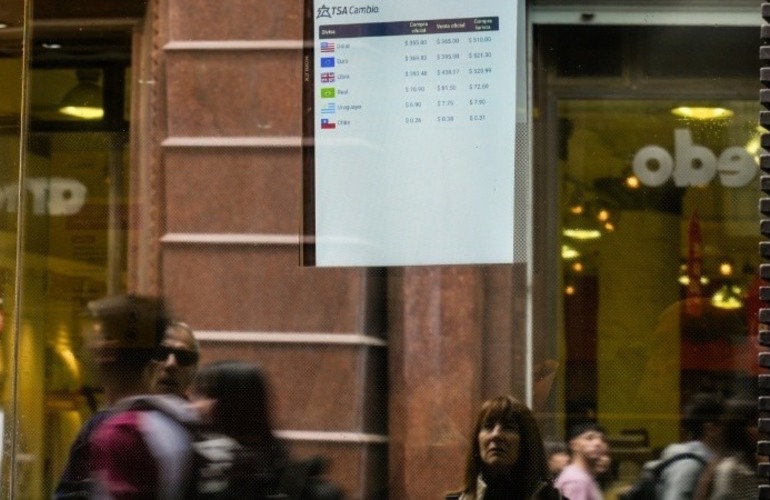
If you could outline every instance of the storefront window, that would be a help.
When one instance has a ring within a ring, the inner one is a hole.
[[[643,101],[563,100],[559,106],[559,119],[568,124],[567,156],[562,168],[561,268],[567,371],[581,376],[566,377],[566,408],[569,415],[600,411],[611,415],[619,429],[645,426],[656,444],[678,439],[677,421],[659,421],[656,415],[677,415],[680,405],[694,392],[713,389],[732,393],[750,391],[756,347],[748,329],[752,311],[751,295],[756,293],[756,178],[758,167],[755,157],[759,131],[755,129],[756,103],[751,101],[690,102],[690,107],[722,111],[724,117],[690,118],[677,116],[679,101]]]
[[[126,86],[124,80],[129,59],[129,32],[92,34],[86,29],[76,38],[40,29],[33,40],[28,77],[29,95],[23,190],[23,298],[20,306],[18,401],[19,418],[16,451],[17,479],[14,498],[43,498],[50,495],[63,469],[73,439],[83,423],[103,404],[100,385],[89,362],[81,332],[80,318],[87,301],[126,289],[126,246],[128,226],[128,124],[125,120]]]
[[[554,434],[560,434],[578,419],[596,418],[608,429],[623,481],[632,481],[642,461],[655,458],[664,446],[680,440],[680,412],[694,393],[711,392],[726,397],[755,398],[758,290],[757,207],[758,148],[761,131],[757,126],[758,103],[748,89],[756,74],[756,62],[739,57],[751,44],[747,30],[720,28],[630,28],[606,27],[541,27],[543,66],[539,119],[548,128],[535,147],[551,170],[539,180],[559,193],[553,209],[559,222],[551,226],[554,304],[558,314],[551,325],[559,333],[547,342],[564,364],[554,389]],[[687,47],[684,40],[708,40],[708,58]],[[606,58],[592,59],[591,44],[598,44]],[[566,43],[580,33],[580,43]]]

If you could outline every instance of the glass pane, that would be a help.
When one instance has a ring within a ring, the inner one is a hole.
[[[90,30],[87,21],[80,27],[48,32],[44,24],[35,34],[29,72],[29,131],[25,155],[23,263],[24,277],[18,357],[20,369],[18,384],[20,414],[17,446],[20,458],[14,498],[49,498],[65,465],[73,439],[81,427],[103,402],[103,394],[85,350],[80,321],[85,304],[92,299],[125,290],[128,192],[128,159],[127,126],[124,113],[130,32],[124,28],[121,36]],[[122,40],[122,52],[117,50],[116,40]]]
[[[558,119],[564,126],[565,155],[560,170],[561,255],[560,264],[562,327],[560,337],[564,347],[564,406],[568,423],[595,414],[614,436],[638,430],[649,437],[649,452],[680,440],[680,409],[696,392],[717,392],[724,396],[755,396],[757,359],[756,328],[758,277],[757,154],[760,131],[755,124],[759,105],[753,100],[689,100],[685,109],[679,99],[629,100],[568,99],[558,102]]]
[[[24,477],[15,472],[29,470],[30,456],[20,453],[18,433],[15,424],[25,413],[25,409],[17,402],[15,381],[16,365],[15,353],[18,334],[16,294],[19,280],[17,273],[18,255],[17,250],[19,199],[18,193],[21,153],[23,138],[22,122],[24,70],[25,59],[22,50],[24,44],[25,2],[20,0],[2,2],[3,28],[0,33],[0,187],[0,291],[0,398],[0,426],[4,436],[0,444],[0,495],[4,498],[32,498],[32,495],[14,495],[14,486],[24,482]],[[26,490],[32,491],[35,485],[29,485]]]

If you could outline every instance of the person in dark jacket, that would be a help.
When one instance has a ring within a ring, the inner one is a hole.
[[[464,484],[461,491],[447,495],[446,499],[472,500],[521,499],[525,500],[534,499],[542,500],[560,498],[559,492],[554,488],[541,435],[532,411],[528,407],[511,396],[501,396],[485,401],[482,405],[471,435],[471,446],[467,454]]]
[[[280,472],[289,459],[285,445],[274,435],[272,430],[267,380],[258,365],[242,361],[222,360],[201,366],[190,389],[192,406],[198,411],[203,425],[210,432],[225,435],[237,441],[241,447],[236,458],[233,484],[236,497],[249,498],[263,498],[277,491]]]

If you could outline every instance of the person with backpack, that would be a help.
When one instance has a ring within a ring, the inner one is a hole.
[[[93,360],[98,369],[107,400],[115,401],[108,415],[93,431],[88,442],[88,452],[90,483],[90,498],[116,500],[154,499],[173,500],[185,498],[191,477],[193,454],[188,431],[182,422],[194,422],[197,416],[184,400],[173,395],[151,396],[152,359],[165,333],[169,320],[163,299],[134,295],[114,295],[90,302],[88,306],[91,318],[85,335]]]
[[[190,385],[197,366],[198,356],[198,344],[191,329],[184,323],[171,320],[166,328],[160,347],[153,350],[152,391],[159,394],[176,394],[183,397]],[[83,424],[71,446],[67,462],[60,476],[52,497],[55,500],[89,499],[92,493],[89,468],[89,441],[96,428],[113,413],[113,406],[123,395],[122,391],[115,391],[115,385],[107,383],[104,406],[97,411]],[[97,349],[91,349],[97,368],[104,362],[100,357]],[[89,327],[94,320],[93,314],[88,312]],[[92,343],[91,347],[98,347],[98,343]],[[136,299],[141,301],[155,299]]]
[[[718,395],[707,393],[698,393],[692,397],[684,409],[682,419],[682,430],[685,437],[685,441],[667,446],[663,451],[659,460],[652,461],[645,464],[640,479],[626,492],[620,496],[621,500],[647,500],[655,498],[666,500],[690,500],[694,498],[700,477],[709,462],[715,459],[723,444],[722,419],[724,408],[723,400]]]
[[[665,461],[679,455],[692,454],[696,457],[676,460],[661,471],[658,489],[659,498],[666,500],[692,499],[701,473],[708,462],[715,458],[723,445],[722,417],[724,410],[722,398],[715,394],[699,393],[693,396],[683,410],[682,428],[685,441],[667,446],[661,454],[661,460]]]
[[[285,444],[275,436],[272,427],[267,379],[258,365],[244,361],[220,360],[202,366],[195,377],[191,391],[191,404],[197,410],[205,432],[234,439],[237,444],[234,450],[233,464],[227,478],[229,498],[238,499],[339,500],[343,497],[342,490],[322,477],[326,461],[321,457],[315,457],[305,460],[292,460]]]
[[[758,428],[759,411],[756,398],[738,397],[726,401],[723,419],[723,448],[719,458],[711,462],[701,475],[694,500],[755,500],[762,480],[757,471],[758,461],[756,445],[760,439]]]

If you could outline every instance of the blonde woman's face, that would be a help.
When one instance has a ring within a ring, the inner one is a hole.
[[[480,429],[478,436],[478,440],[481,460],[490,472],[498,472],[503,473],[511,471],[519,459],[520,451],[520,432],[516,424],[497,421],[493,422],[485,422]]]

